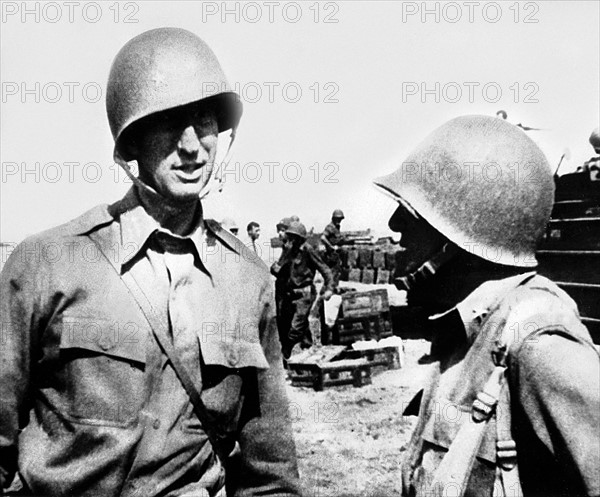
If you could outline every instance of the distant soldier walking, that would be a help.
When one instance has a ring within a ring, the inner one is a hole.
[[[300,343],[302,348],[308,348],[312,345],[313,341],[309,325],[309,314],[316,297],[316,290],[313,282],[315,274],[318,270],[324,278],[324,285],[323,298],[328,301],[333,293],[333,279],[330,270],[311,246],[306,243],[307,233],[305,226],[298,222],[292,222],[285,232],[286,236],[284,251],[279,261],[271,267],[271,271],[277,278],[281,285],[282,297],[278,322],[280,326],[280,336],[284,358],[289,358],[295,344]]]
[[[340,246],[346,243],[346,238],[342,235],[340,230],[342,221],[345,217],[341,209],[335,209],[332,214],[331,222],[325,228],[321,236],[321,241],[325,247],[324,261],[331,270],[334,282],[334,289],[337,289],[342,269],[342,263],[339,251]]]

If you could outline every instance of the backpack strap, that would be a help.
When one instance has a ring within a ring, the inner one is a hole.
[[[431,496],[436,497],[443,497],[452,489],[451,493],[459,497],[464,496],[476,456],[483,440],[484,434],[489,422],[499,409],[501,415],[496,416],[497,430],[497,463],[501,469],[496,472],[505,495],[522,496],[516,461],[516,445],[512,437],[510,395],[506,377],[508,352],[515,341],[528,338],[515,333],[509,319],[504,325],[496,342],[492,356],[495,366],[483,388],[472,403],[471,420],[463,424],[435,472],[431,488]],[[490,314],[497,310],[515,288],[513,286],[508,292],[501,295],[491,307]],[[530,281],[536,274],[531,274],[518,284],[518,288]],[[510,487],[511,493],[506,492]]]

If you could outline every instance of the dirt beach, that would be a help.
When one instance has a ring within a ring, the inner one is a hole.
[[[403,416],[402,411],[424,383],[428,366],[418,364],[418,359],[429,350],[429,343],[423,340],[406,340],[404,363],[402,369],[385,371],[379,368],[374,371],[371,384],[358,388],[347,386],[328,388],[321,392],[316,392],[310,388],[288,386],[290,405],[289,411],[293,421],[299,461],[300,476],[306,497],[329,497],[348,496],[389,497],[400,495],[400,482],[399,463],[415,422],[417,418]]]

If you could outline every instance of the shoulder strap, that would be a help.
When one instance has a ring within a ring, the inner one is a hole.
[[[103,249],[102,245],[95,240],[93,234],[89,236],[95,243],[107,263],[114,271],[118,278],[125,286],[138,305],[149,324],[159,346],[170,362],[193,405],[196,414],[215,452],[224,464],[234,447],[234,443],[228,443],[228,438],[216,429],[217,424],[206,408],[199,393],[185,368],[179,359],[168,335],[166,323],[159,319],[152,305],[130,271],[120,274],[116,266],[111,263],[110,259]]]
[[[460,497],[464,495],[477,453],[481,445],[486,427],[495,413],[500,402],[501,416],[496,416],[497,424],[497,435],[503,438],[497,438],[497,456],[502,464],[497,472],[497,479],[501,477],[502,491],[511,488],[513,492],[521,490],[516,463],[516,446],[511,434],[510,401],[510,392],[506,381],[507,357],[508,351],[515,340],[526,338],[517,336],[507,322],[497,339],[496,346],[493,356],[495,366],[484,387],[477,395],[472,405],[472,419],[462,425],[435,473],[432,485],[432,495],[436,497],[446,495],[449,488],[455,489],[453,493]],[[505,292],[490,309],[499,309],[507,295]],[[532,274],[519,283],[520,287],[533,278]],[[515,493],[517,497],[523,493]]]

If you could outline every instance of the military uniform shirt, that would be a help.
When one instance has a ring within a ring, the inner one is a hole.
[[[233,249],[226,244],[237,241],[231,234],[220,240],[201,219],[193,235],[183,238],[164,232],[144,210],[133,187],[122,201],[107,209],[101,206],[82,218],[25,242],[9,259],[1,277],[3,323],[8,333],[2,347],[0,450],[0,475],[4,486],[17,468],[25,485],[35,494],[108,496],[211,495],[223,484],[223,470],[180,382],[157,343],[143,314],[89,237],[101,243],[112,264],[120,271],[131,271],[161,320],[167,321],[175,349],[201,393],[206,407],[224,429],[239,441],[242,451],[239,494],[254,495],[273,490],[283,495],[297,495],[297,471],[291,430],[285,412],[286,399],[266,268],[244,259],[241,244]],[[50,254],[49,247],[61,248],[60,257]]]

